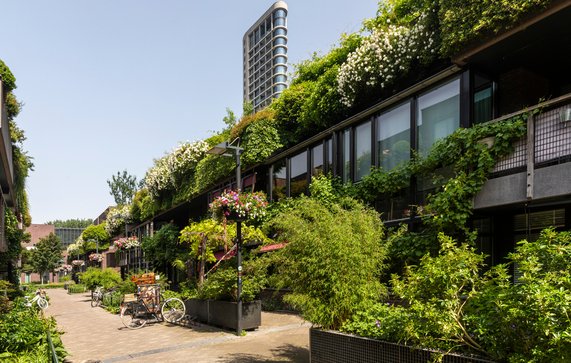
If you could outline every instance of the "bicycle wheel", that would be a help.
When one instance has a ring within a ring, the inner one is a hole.
[[[183,301],[177,298],[170,298],[165,301],[161,307],[161,313],[164,319],[165,320],[170,323],[175,323],[181,320],[185,315],[186,309]]]
[[[131,304],[125,304],[127,305],[122,305],[120,314],[121,320],[124,326],[130,329],[137,329],[142,328],[146,324],[146,320],[144,317],[138,316],[135,310],[137,307]]]
[[[47,299],[41,297],[37,300],[37,304],[40,309],[44,310],[48,308],[49,304],[47,300]]]
[[[92,297],[91,304],[92,307],[96,307],[100,305],[102,298],[101,293],[96,291],[94,293]]]

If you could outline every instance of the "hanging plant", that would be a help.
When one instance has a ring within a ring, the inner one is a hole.
[[[265,214],[265,210],[268,204],[266,196],[263,192],[246,193],[233,191],[227,191],[215,199],[209,206],[214,219],[219,221],[231,219],[254,220],[264,216]]]

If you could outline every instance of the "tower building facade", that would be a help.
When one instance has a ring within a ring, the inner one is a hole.
[[[243,94],[244,102],[252,103],[256,112],[270,104],[272,99],[278,96],[287,86],[287,17],[288,11],[287,4],[283,1],[277,1],[248,29],[243,38]]]

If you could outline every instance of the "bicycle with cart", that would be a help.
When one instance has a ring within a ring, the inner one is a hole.
[[[139,284],[137,294],[125,295],[120,311],[121,321],[128,329],[138,329],[143,327],[149,322],[159,322],[166,321],[173,324],[178,322],[183,319],[186,313],[186,309],[184,303],[181,299],[173,297],[165,300],[162,295],[160,285],[156,284]]]

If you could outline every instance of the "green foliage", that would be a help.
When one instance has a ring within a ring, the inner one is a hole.
[[[377,213],[357,203],[344,201],[345,208],[340,204],[324,205],[318,200],[302,196],[290,211],[280,214],[270,222],[273,228],[280,232],[278,239],[288,242],[287,246],[279,252],[281,259],[277,269],[283,280],[281,285],[291,288],[292,294],[286,295],[285,301],[300,309],[306,319],[325,328],[337,328],[352,315],[380,298],[384,290],[379,281],[387,248],[380,243],[383,237],[383,228]]]
[[[328,54],[321,56],[314,54],[312,58],[297,65],[294,79],[290,87],[282,92],[279,98],[273,101],[271,108],[276,111],[276,117],[283,145],[290,145],[336,123],[347,116],[348,109],[341,103],[337,85],[337,76],[340,65],[347,59],[348,55],[358,47],[361,41],[361,36],[357,34],[343,35],[339,45],[333,48]]]
[[[441,245],[440,254],[436,256],[425,255],[421,260],[419,266],[409,266],[402,277],[394,275],[391,282],[394,294],[405,302],[405,306],[393,306],[378,304],[371,310],[356,315],[354,320],[344,325],[342,330],[374,337],[379,339],[423,347],[438,348],[446,350],[453,350],[459,346],[468,347],[476,351],[481,351],[481,347],[467,332],[463,316],[465,303],[473,298],[481,284],[479,273],[483,263],[483,257],[466,244],[459,246],[450,238],[440,233],[439,238]]]
[[[54,225],[57,228],[85,228],[91,225],[94,222],[90,219],[70,219],[66,220],[55,220],[47,222],[46,224]]]
[[[136,192],[131,205],[131,214],[133,221],[141,222],[150,218],[156,214],[157,210],[157,206],[155,202],[150,194],[147,189],[143,188]]]
[[[571,306],[571,232],[555,232],[552,228],[542,231],[540,238],[535,242],[521,241],[514,252],[509,256],[521,275],[516,284],[512,284],[506,266],[498,266],[488,274],[492,277],[479,294],[468,306],[466,314],[470,329],[493,358],[501,361],[518,362],[567,362],[571,360],[571,322],[569,318],[569,306]]]
[[[506,265],[497,265],[484,274],[483,257],[466,244],[460,246],[449,237],[440,234],[441,250],[437,256],[424,255],[418,266],[410,266],[402,277],[394,276],[391,282],[396,296],[402,300],[402,304],[394,305],[379,303],[354,315],[352,319],[342,326],[345,331],[383,340],[452,351],[484,354],[497,361],[520,362],[567,362],[571,357],[571,324],[568,313],[571,300],[571,233],[546,229],[536,242],[522,241],[509,257],[520,273],[517,283],[513,284]]]
[[[202,285],[198,288],[196,297],[203,299],[211,299],[231,301],[237,301],[237,270],[234,261],[225,264],[213,272],[209,274],[207,278]],[[265,287],[267,282],[266,275],[266,266],[254,260],[243,261],[242,286],[241,300],[245,302],[253,301],[259,294],[261,290]]]
[[[171,224],[166,224],[153,234],[153,236],[144,237],[141,243],[141,247],[145,255],[145,260],[152,262],[154,267],[164,267],[169,265],[178,258],[181,253],[184,252],[184,248],[178,243],[179,231],[175,225]]]
[[[60,265],[62,258],[62,247],[60,238],[53,233],[50,233],[47,237],[41,238],[35,246],[36,247],[32,252],[31,265],[33,266],[33,270],[41,274],[43,280],[43,273],[53,271],[56,267]]]
[[[282,147],[281,138],[278,131],[276,121],[269,118],[267,119],[262,119],[257,122],[250,124],[246,129],[243,135],[243,146],[245,151],[242,155],[241,160],[245,165],[253,165],[265,161],[278,150]]]
[[[0,360],[4,361],[37,362],[48,362],[46,354],[48,350],[47,335],[47,331],[51,331],[50,332],[55,348],[59,360],[63,361],[67,354],[60,339],[60,333],[57,329],[57,324],[53,317],[46,318],[42,318],[33,310],[25,306],[25,302],[22,298],[18,298],[13,303],[10,310],[0,314],[0,353]]]
[[[16,217],[11,209],[5,207],[5,235],[7,246],[7,251],[0,253],[0,266],[4,267],[18,259],[22,251],[21,244],[29,239],[30,235],[18,227],[18,222]],[[11,276],[8,276],[9,281],[15,285],[19,284],[20,277],[17,269],[14,268]]]
[[[68,294],[84,293],[85,292],[87,288],[85,285],[81,284],[73,284],[68,286]]]
[[[95,250],[95,243],[88,243],[97,241],[99,244],[100,249],[105,249],[101,247],[107,245],[108,247],[111,237],[105,228],[105,224],[101,224],[95,225],[92,224],[85,228],[81,235],[82,240],[86,242],[86,246],[88,244],[90,245],[84,247],[85,251]]]
[[[518,23],[522,18],[545,8],[553,2],[549,0],[473,0],[469,1],[451,0],[440,0],[439,14],[442,31],[442,54],[450,56],[456,53],[466,46],[478,41],[509,29]]]
[[[213,250],[224,247],[226,250],[231,245],[236,237],[236,230],[235,223],[221,223],[209,218],[198,222],[192,223],[180,231],[179,242],[190,246],[190,252],[189,256],[193,259],[202,260],[212,262],[216,261]],[[271,242],[259,228],[242,224],[242,240],[244,244],[253,243],[259,243],[266,244]],[[204,241],[205,243],[204,257],[201,255],[200,244]]]
[[[5,91],[9,92],[15,89],[16,89],[16,80],[14,76],[6,64],[1,60],[0,61],[0,78],[3,84],[3,87]]]
[[[122,281],[121,276],[119,272],[112,268],[108,268],[102,269],[94,267],[89,267],[86,271],[79,274],[79,278],[82,284],[84,284],[88,289],[93,290],[98,286],[102,286],[102,287],[107,289],[119,285]]]
[[[119,170],[116,175],[112,175],[111,180],[107,180],[107,183],[110,189],[110,193],[114,198],[116,205],[123,205],[130,204],[137,189],[137,180],[136,176],[128,174],[127,170],[123,170],[122,174]]]

